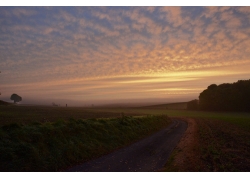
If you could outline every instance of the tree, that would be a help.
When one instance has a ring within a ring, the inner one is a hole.
[[[240,80],[234,83],[226,83],[218,85],[214,84],[210,85],[207,89],[200,93],[199,100],[199,106],[200,110],[225,111],[241,111],[250,112],[250,79],[248,80]]]
[[[10,98],[12,101],[13,99],[15,104],[16,103],[22,101],[22,97],[20,97],[20,96],[16,94],[12,94]]]
[[[190,110],[198,110],[198,105],[199,101],[196,99],[188,102],[187,103],[187,109]]]

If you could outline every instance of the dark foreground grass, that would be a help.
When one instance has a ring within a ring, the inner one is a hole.
[[[35,122],[28,124],[22,124],[14,123],[0,127],[0,171],[59,171],[71,166],[78,164],[102,155],[129,144],[146,136],[170,124],[170,120],[167,116],[163,115],[161,116],[127,117],[125,116],[119,118],[107,119],[95,119],[79,120],[73,119],[65,121],[66,120],[59,120],[55,122],[49,122],[43,123],[39,122]]]

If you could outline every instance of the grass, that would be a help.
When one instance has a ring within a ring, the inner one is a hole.
[[[27,124],[12,123],[7,125],[3,125],[0,129],[0,171],[59,171],[63,169],[83,162],[89,160],[107,153],[136,141],[168,125],[172,121],[166,116],[155,116],[133,117],[124,116],[119,118],[101,119],[94,119],[96,118],[82,120],[82,119],[59,120],[52,122],[47,122],[43,123],[39,122],[34,122]]]
[[[159,108],[111,108],[113,109],[105,108],[96,109],[96,111],[103,112],[112,112],[114,113],[123,112],[126,114],[140,114],[149,115],[147,114],[154,115],[166,114],[170,117],[183,117],[198,118],[211,119],[216,120],[220,120],[232,123],[246,130],[250,130],[250,113],[234,112],[218,112],[200,111],[180,110],[171,110]]]
[[[187,157],[193,156],[192,163],[184,160],[182,165],[178,167],[174,166],[174,161],[179,152],[175,150],[169,159],[165,167],[165,171],[199,171],[212,172],[217,171],[236,172],[234,171],[246,172],[250,171],[250,113],[224,112],[189,111],[185,110],[169,110],[157,108],[149,108],[145,109],[141,108],[128,108],[124,109],[115,109],[111,112],[122,111],[125,113],[160,114],[166,114],[170,117],[186,117],[193,118],[197,124],[198,130],[196,138],[199,142],[192,147],[192,154],[186,154]],[[103,112],[103,109],[99,110]]]
[[[57,171],[70,166],[80,163],[109,152],[126,145],[148,135],[153,132],[158,130],[163,127],[168,125],[169,121],[167,117],[161,116],[162,114],[171,117],[189,117],[195,119],[199,130],[197,136],[198,144],[194,147],[196,158],[192,160],[197,164],[191,167],[189,162],[185,162],[182,167],[173,168],[174,158],[179,154],[175,150],[167,164],[169,170],[174,171],[249,171],[250,163],[250,113],[215,112],[176,110],[169,110],[160,107],[148,108],[150,107],[138,108],[96,108],[48,107],[4,106],[0,106],[0,171]],[[140,116],[127,117],[131,115],[142,115]]]
[[[12,123],[20,123],[24,124],[34,122],[34,121],[43,123],[46,122],[51,122],[56,121],[60,119],[68,120],[72,118],[75,119],[101,118],[120,117],[121,117],[121,112],[101,112],[95,113],[97,112],[90,108],[76,107],[61,107],[39,106],[17,106],[14,105],[10,106],[0,106],[0,126]],[[134,115],[132,114],[125,114],[128,115]]]
[[[10,103],[0,100],[0,107],[2,105],[6,106],[7,105],[12,105],[12,103]]]
[[[162,109],[169,109],[176,110],[187,109],[187,102],[178,102],[176,103],[161,104],[157,105],[145,106],[142,108],[147,108]]]

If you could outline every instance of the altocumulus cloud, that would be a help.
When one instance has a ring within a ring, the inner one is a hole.
[[[56,92],[62,96],[71,91],[80,94],[93,94],[92,98],[103,93],[110,94],[129,93],[134,95],[146,87],[150,90],[146,94],[154,90],[164,92],[168,86],[159,85],[159,83],[170,82],[168,77],[172,72],[199,71],[210,68],[226,68],[224,72],[229,72],[232,66],[248,67],[250,60],[250,7],[244,7],[0,7],[0,57],[1,77],[4,89],[2,93],[10,91],[13,87],[18,86],[21,92],[36,91],[42,94],[36,87],[41,89],[48,94],[55,96]],[[188,81],[198,82],[198,79],[205,79],[198,74],[197,77],[182,77]],[[179,90],[183,92],[188,88],[177,85]],[[133,85],[127,85],[130,83],[124,83],[129,76]],[[154,88],[150,89],[151,83],[158,83]],[[103,79],[97,82],[92,80],[99,77]],[[191,91],[196,88],[200,91],[200,87],[190,87]],[[160,74],[164,74],[165,82],[160,75]],[[89,79],[97,84],[91,84]],[[145,78],[149,81],[140,81]],[[132,86],[136,89],[131,90]]]

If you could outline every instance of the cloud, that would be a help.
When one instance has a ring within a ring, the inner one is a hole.
[[[182,14],[181,7],[164,7],[160,10],[167,13],[167,17],[168,21],[169,21],[174,25],[172,26],[177,27],[179,26],[183,23],[182,19],[182,15],[180,14]]]
[[[206,6],[208,7],[204,7],[206,8],[203,13],[204,16],[208,18],[211,18],[215,16],[217,12],[218,14],[219,10],[219,7],[213,6]]]
[[[0,10],[1,8],[1,12],[0,14],[4,14],[4,16],[10,17],[14,16],[19,18],[26,17],[26,18],[33,15],[37,14],[37,13],[35,10],[31,9],[27,9],[19,7],[1,7]]]
[[[115,94],[117,85],[120,93],[132,92],[137,93],[143,83],[155,83],[148,79],[136,79],[124,80],[120,82],[104,80],[108,87],[104,85],[99,87],[87,83],[85,89],[77,85],[79,79],[103,77],[126,77],[130,74],[134,76],[147,74],[151,76],[155,74],[170,74],[174,72],[239,65],[249,63],[250,57],[249,37],[250,33],[249,8],[245,7],[100,7],[59,7],[45,8],[39,7],[35,8],[25,7],[14,8],[10,7],[1,7],[0,18],[0,31],[1,35],[0,42],[0,57],[1,77],[3,77],[4,87],[18,83],[24,88],[27,83],[30,91],[35,91],[38,87],[46,91],[55,93],[59,86],[56,82],[61,82],[66,85],[59,91],[63,96],[67,91],[78,92],[82,96],[81,90],[87,90],[86,94],[99,94],[103,87],[107,93]],[[174,78],[175,82],[196,81],[200,74],[187,78]],[[134,91],[120,84],[141,84]],[[168,79],[157,78],[156,82],[167,81]],[[161,84],[157,84],[160,89],[164,89]],[[101,81],[94,82],[101,85]],[[70,80],[76,84],[70,84]],[[150,85],[144,87],[150,88]]]
[[[88,101],[97,97],[103,100],[107,99],[110,100],[117,98],[121,99],[130,97],[145,98],[152,96],[153,92],[157,93],[156,97],[163,95],[167,97],[173,95],[196,95],[210,83],[207,79],[215,79],[219,76],[223,77],[232,76],[236,77],[236,76],[242,74],[240,66],[237,70],[236,65],[234,70],[227,67],[225,67],[223,72],[221,69],[214,69],[199,71],[187,71],[168,73],[163,74],[161,73],[153,75],[124,76],[120,76],[95,78],[78,78],[65,80],[43,81],[44,82],[39,81],[35,83],[28,83],[24,84],[21,82],[16,84],[2,86],[3,90],[7,88],[14,89],[25,97],[26,96],[42,96],[63,98],[69,96],[75,100],[76,100],[80,97],[84,99],[84,101]],[[250,67],[250,62],[248,61],[247,67]],[[201,81],[198,87],[196,83]],[[246,75],[248,71],[245,71]]]
[[[242,7],[237,7],[236,10],[244,14],[249,15],[250,13],[250,7],[248,6],[243,7],[245,6],[240,6]]]

